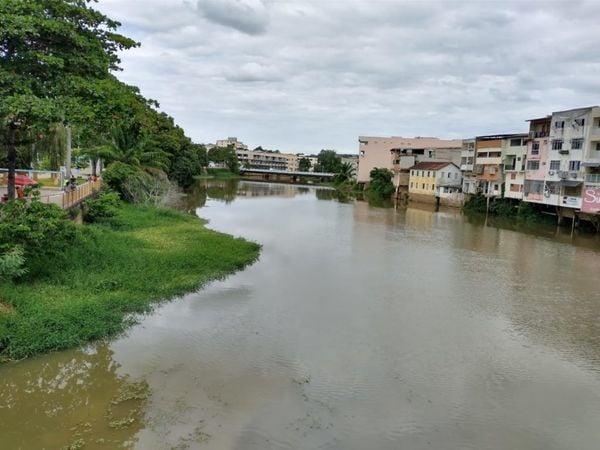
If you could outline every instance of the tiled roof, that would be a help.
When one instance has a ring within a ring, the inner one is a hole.
[[[420,162],[410,168],[410,170],[431,170],[436,171],[441,169],[447,166],[448,165],[454,165],[453,163],[449,162]]]

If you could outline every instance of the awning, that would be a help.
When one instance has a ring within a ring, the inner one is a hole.
[[[564,180],[561,182],[563,186],[570,187],[576,187],[582,184],[582,181],[574,181],[568,180]]]
[[[598,162],[593,162],[589,161],[591,162],[585,162],[581,163],[581,166],[584,167],[600,167],[600,161]]]

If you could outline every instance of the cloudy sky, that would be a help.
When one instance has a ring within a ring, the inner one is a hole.
[[[311,153],[327,147],[356,154],[359,135],[430,136],[460,138],[484,134],[527,131],[525,120],[560,110],[600,104],[600,0],[520,0],[516,1],[455,0],[100,0],[96,7],[123,24],[121,32],[143,43],[140,48],[123,53],[121,80],[139,86],[145,96],[156,100],[196,142],[206,143],[234,135],[252,147],[258,146],[285,151]]]

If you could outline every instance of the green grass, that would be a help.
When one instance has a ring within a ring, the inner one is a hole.
[[[43,279],[25,283],[0,283],[0,301],[7,305],[0,313],[0,359],[18,359],[41,353],[70,347],[120,332],[131,321],[132,313],[148,312],[158,300],[171,298],[197,289],[210,280],[223,277],[255,261],[259,252],[259,245],[206,229],[198,218],[174,211],[125,205],[113,225],[84,225],[76,243],[68,248],[60,260],[50,261]]]

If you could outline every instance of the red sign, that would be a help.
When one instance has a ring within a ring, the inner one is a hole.
[[[582,207],[582,212],[593,213],[600,213],[600,187],[594,188],[588,187],[584,189],[584,193]]]

